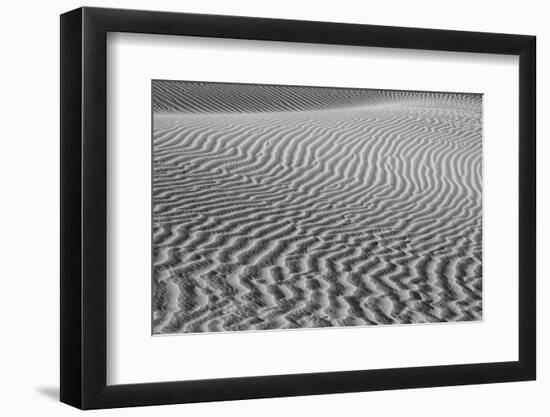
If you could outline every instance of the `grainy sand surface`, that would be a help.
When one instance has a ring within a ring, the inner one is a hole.
[[[153,334],[162,334],[441,322],[472,321],[482,319],[482,95],[469,94],[160,81],[153,81]]]

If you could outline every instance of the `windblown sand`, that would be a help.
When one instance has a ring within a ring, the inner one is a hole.
[[[160,334],[467,321],[482,319],[482,95],[468,94],[162,81],[153,81],[153,334]]]

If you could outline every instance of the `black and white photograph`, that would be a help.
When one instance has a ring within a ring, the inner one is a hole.
[[[483,152],[483,93],[414,91],[351,88],[207,82],[154,79],[151,85],[152,139],[152,335],[299,329],[357,326],[471,322],[483,320]]]
[[[24,368],[12,353],[4,355],[14,366],[10,380],[42,383],[35,397],[50,395],[58,379],[58,401],[80,410],[131,407],[134,413],[149,415],[157,405],[171,415],[197,403],[212,402],[211,414],[249,415],[334,415],[365,408],[373,413],[432,416],[444,410],[454,416],[514,413],[536,415],[543,400],[537,365],[537,308],[537,279],[539,240],[537,154],[537,76],[538,36],[546,31],[541,14],[534,16],[529,4],[503,10],[471,2],[450,12],[426,3],[333,5],[293,2],[285,12],[254,3],[259,8],[209,0],[203,5],[115,8],[73,5],[61,9],[56,54],[40,46],[46,29],[17,51],[15,72],[54,56],[56,84],[39,75],[14,84],[16,97],[6,101],[17,114],[8,125],[8,144],[21,144],[21,152],[9,152],[8,184],[30,172],[28,184],[6,192],[8,207],[25,216],[4,216],[17,232],[9,244],[20,257],[9,256],[7,280],[20,286],[7,297],[17,351],[25,355]],[[59,237],[59,256],[47,257],[59,270],[58,283],[50,288],[40,268],[28,277],[20,272],[43,263],[52,238]],[[59,233],[44,234],[41,228],[54,224],[43,217],[47,193],[54,197]],[[58,193],[49,193],[41,182],[48,169],[59,162]],[[43,127],[59,126],[59,146],[47,147]],[[40,102],[39,89],[58,85],[59,108],[50,94]],[[16,392],[10,400],[17,411],[30,402]],[[38,126],[32,142],[22,134]],[[47,320],[47,301],[57,307]]]

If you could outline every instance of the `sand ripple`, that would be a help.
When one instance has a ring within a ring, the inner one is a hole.
[[[482,313],[482,154],[481,95],[354,89],[339,89],[157,81],[153,82],[153,330],[156,334],[438,322],[480,320]]]

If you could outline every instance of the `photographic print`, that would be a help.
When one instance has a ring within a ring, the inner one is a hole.
[[[300,329],[331,327],[479,321],[482,317],[482,95],[473,93],[387,90],[358,88],[268,85],[166,80],[152,80],[152,334],[195,333]]]
[[[536,183],[536,37],[527,35],[237,16],[81,7],[62,14],[60,21],[60,401],[80,409],[97,409],[527,381],[536,380]]]

